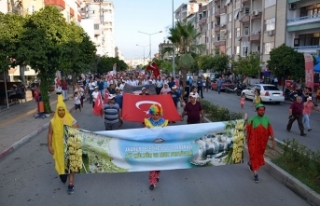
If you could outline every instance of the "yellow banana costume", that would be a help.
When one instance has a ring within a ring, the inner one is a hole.
[[[58,95],[58,102],[56,107],[56,111],[53,117],[50,122],[52,127],[53,132],[52,133],[52,147],[54,151],[53,157],[55,161],[55,168],[59,175],[64,174],[66,174],[65,162],[64,157],[64,125],[70,126],[70,127],[74,125],[76,121],[69,112],[64,102],[63,101],[62,95]],[[64,117],[61,118],[58,113],[59,108],[63,108],[65,112]]]

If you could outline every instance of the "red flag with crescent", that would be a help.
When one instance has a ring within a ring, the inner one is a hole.
[[[103,103],[100,93],[99,93],[97,98],[95,102],[95,104],[93,110],[93,114],[94,114],[98,116],[102,117],[102,113]]]
[[[160,74],[160,71],[158,67],[155,62],[152,62],[146,69],[146,71],[152,71],[156,79]]]

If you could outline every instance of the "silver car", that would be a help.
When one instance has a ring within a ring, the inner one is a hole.
[[[263,102],[272,102],[279,103],[284,101],[285,99],[283,93],[284,92],[278,89],[278,88],[271,84],[255,84],[250,87],[250,88],[245,89],[240,93],[244,94],[246,99],[251,99],[252,101],[255,97],[255,95],[254,93],[255,89],[259,89],[260,91],[260,95],[262,103]]]

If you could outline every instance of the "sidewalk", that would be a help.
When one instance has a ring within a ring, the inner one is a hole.
[[[35,101],[30,101],[25,103],[15,106],[0,113],[0,160],[10,153],[17,149],[27,142],[32,138],[47,128],[52,117],[44,118],[45,119],[39,118],[35,119],[35,114],[37,114],[37,105]],[[57,95],[53,93],[50,97],[51,108],[54,112],[56,106],[57,100]],[[73,100],[69,100],[65,102],[68,109],[72,111],[74,104]]]

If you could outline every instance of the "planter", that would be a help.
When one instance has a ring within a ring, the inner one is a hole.
[[[48,89],[49,92],[51,92],[55,91],[55,87],[53,86],[49,86]]]

